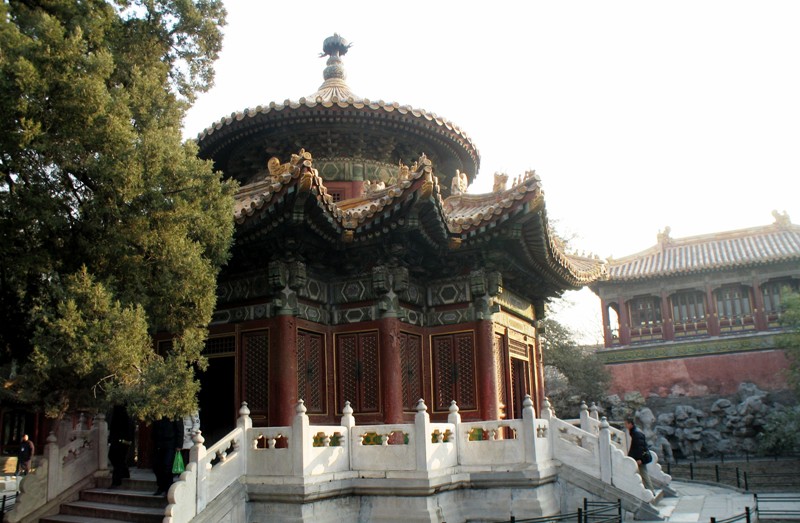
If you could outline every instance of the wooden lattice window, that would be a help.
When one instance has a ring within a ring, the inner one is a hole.
[[[476,397],[474,340],[472,332],[455,334],[436,336],[432,338],[432,351],[434,378],[434,394],[435,410],[442,411],[448,410],[451,400],[455,400],[461,410],[477,409]]]
[[[718,289],[716,293],[717,299],[717,311],[720,318],[732,319],[751,315],[752,311],[751,306],[749,289],[744,286],[731,286]]]
[[[673,313],[673,321],[677,323],[691,323],[703,321],[706,317],[704,294],[698,291],[688,291],[674,294],[671,298]]]
[[[269,330],[261,330],[242,334],[243,384],[243,399],[247,402],[252,415],[266,415],[268,406],[269,396]]]
[[[403,408],[408,411],[414,411],[418,400],[423,397],[422,382],[422,356],[421,337],[410,333],[400,332],[399,337],[401,368],[401,382],[403,397]]]
[[[375,413],[380,411],[380,393],[378,342],[378,332],[339,334],[336,339],[336,351],[339,388],[338,393],[338,409],[343,408],[345,401],[349,401],[355,413]]]
[[[233,355],[235,352],[235,336],[231,335],[227,336],[223,336],[210,338],[206,340],[203,352],[203,356],[210,356]]]
[[[324,342],[324,336],[320,333],[298,330],[297,335],[297,373],[298,397],[302,398],[309,414],[321,414],[325,412],[326,386],[326,372]]]
[[[629,303],[630,317],[632,327],[641,326],[646,326],[660,324],[662,323],[660,304],[660,298],[649,296],[632,299]]]

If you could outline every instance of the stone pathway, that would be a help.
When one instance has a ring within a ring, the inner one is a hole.
[[[709,522],[713,516],[717,521],[743,514],[747,506],[754,513],[756,505],[755,499],[752,493],[744,493],[735,489],[695,482],[686,482],[674,480],[670,485],[679,493],[679,497],[661,499],[657,506],[661,514],[668,522],[681,523]],[[786,502],[787,508],[793,510],[800,511],[800,502],[790,503]],[[786,494],[786,496],[793,496],[797,497],[797,494]]]

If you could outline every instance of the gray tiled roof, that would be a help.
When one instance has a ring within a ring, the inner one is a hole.
[[[800,226],[783,221],[778,221],[771,225],[740,230],[690,237],[673,239],[663,234],[658,244],[642,252],[621,259],[608,261],[609,280],[632,280],[749,266],[795,260],[800,264]]]

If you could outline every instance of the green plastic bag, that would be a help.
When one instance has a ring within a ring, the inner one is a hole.
[[[182,456],[181,452],[176,452],[172,468],[172,473],[176,475],[181,473],[185,471],[185,467]]]

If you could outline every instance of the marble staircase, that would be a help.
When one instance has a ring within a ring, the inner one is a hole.
[[[165,496],[152,496],[156,488],[155,476],[150,472],[131,468],[131,479],[125,479],[120,487],[111,488],[107,485],[110,480],[106,477],[99,487],[82,490],[78,500],[61,504],[59,514],[40,518],[40,523],[117,523],[121,521],[137,523],[158,523],[163,522],[167,500]]]

